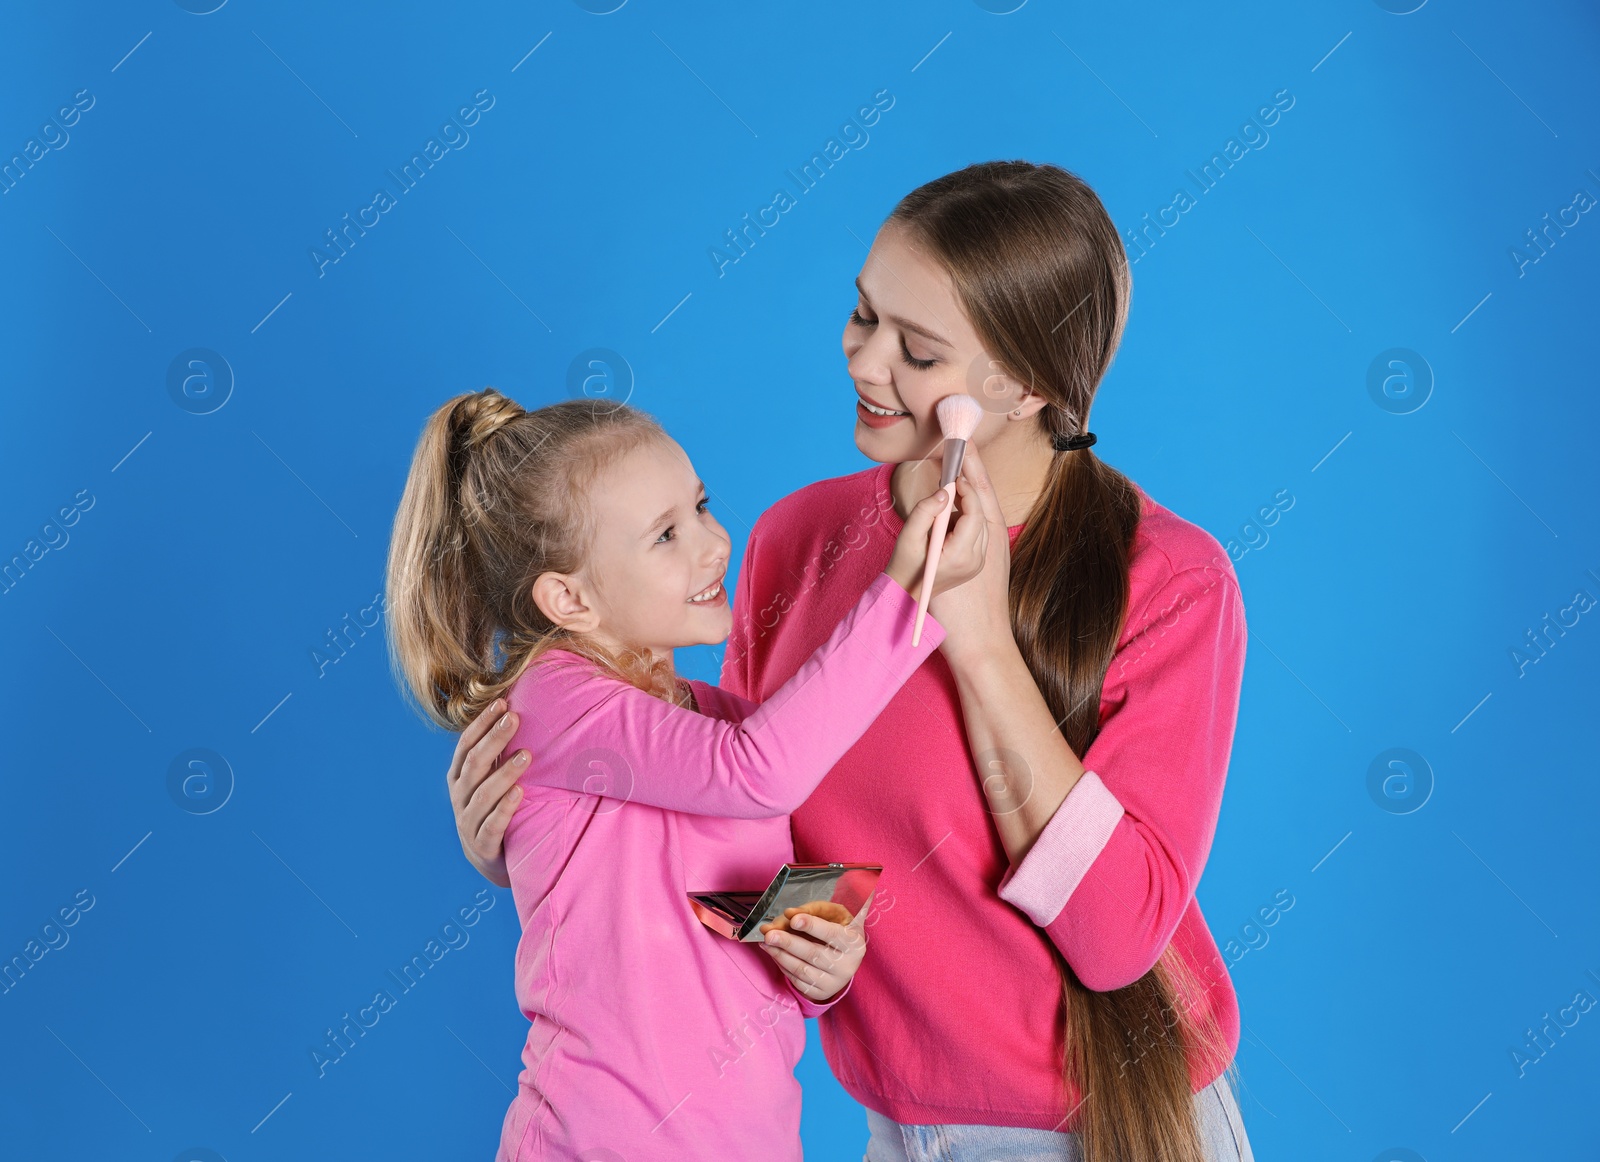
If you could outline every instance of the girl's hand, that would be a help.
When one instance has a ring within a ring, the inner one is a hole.
[[[984,558],[973,582],[936,592],[929,609],[946,634],[940,648],[952,670],[997,657],[999,651],[1016,649],[1011,625],[1009,599],[1010,541],[1002,510],[977,448],[970,441],[964,454],[961,476],[962,521],[982,526],[986,535],[973,541],[984,549]]]
[[[446,779],[463,852],[474,868],[499,887],[510,887],[504,855],[504,834],[523,792],[515,783],[532,757],[525,749],[496,766],[500,753],[516,731],[517,715],[505,712],[507,704],[503,697],[490,705],[460,734]]]
[[[871,901],[848,924],[842,925],[796,909],[786,909],[790,930],[769,929],[762,946],[802,994],[816,1003],[824,1003],[844,989],[862,962],[867,947],[863,920]]]
[[[937,567],[933,590],[936,595],[960,586],[975,577],[985,564],[989,532],[980,512],[977,496],[971,483],[959,476],[955,483],[957,500]],[[919,597],[933,524],[944,503],[945,490],[941,488],[911,509],[885,571],[914,597]]]

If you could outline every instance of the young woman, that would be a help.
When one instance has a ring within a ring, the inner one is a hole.
[[[804,799],[944,637],[935,621],[913,645],[912,625],[930,531],[945,494],[919,504],[883,568],[796,674],[760,704],[673,674],[674,648],[723,642],[732,621],[722,581],[731,547],[685,454],[651,418],[635,409],[575,400],[530,412],[491,389],[450,399],[424,426],[395,523],[389,562],[389,640],[397,672],[427,718],[457,730],[503,692],[523,723],[512,742],[537,754],[520,779],[524,796],[504,836],[522,934],[516,961],[516,996],[531,1022],[521,1086],[502,1123],[501,1162],[612,1159],[672,1162],[696,1156],[800,1160],[798,1063],[804,1021],[842,998],[865,951],[860,917],[798,914],[765,931],[766,964],[748,945],[725,940],[701,926],[686,902],[689,890],[761,888],[792,854],[787,812]],[[972,577],[984,564],[986,526],[968,515],[958,522],[933,582],[936,593]]]
[[[1237,711],[1247,636],[1242,598],[1229,560],[1213,536],[1171,512],[1090,452],[1089,410],[1124,330],[1132,285],[1122,243],[1100,200],[1082,180],[1054,166],[1004,162],[975,165],[917,188],[890,214],[861,270],[843,345],[855,391],[855,443],[878,466],[801,488],[760,517],[745,549],[722,685],[756,699],[779,687],[882,567],[909,513],[939,482],[937,399],[970,390],[988,411],[966,453],[990,535],[983,573],[932,602],[946,639],[791,818],[797,857],[812,860],[870,858],[886,866],[868,928],[873,950],[849,995],[819,1020],[824,1050],[838,1081],[867,1108],[870,1159],[1086,1159],[1090,1162],[1211,1162],[1252,1157],[1230,1083],[1240,1030],[1235,992],[1194,896],[1216,827]],[[527,757],[516,752],[497,768],[512,728],[489,714],[464,732],[448,775],[464,851],[490,880],[505,883],[499,839],[509,808],[502,796]]]

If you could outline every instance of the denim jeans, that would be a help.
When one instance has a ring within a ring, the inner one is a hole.
[[[863,1162],[1081,1162],[1080,1138],[1077,1134],[1016,1127],[956,1124],[936,1125],[904,1125],[867,1108],[866,1114],[871,1135]],[[1254,1162],[1237,1103],[1224,1075],[1195,1095],[1195,1107],[1201,1137],[1209,1162]]]

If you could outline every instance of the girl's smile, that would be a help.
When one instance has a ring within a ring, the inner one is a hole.
[[[710,586],[688,599],[691,604],[704,605],[726,605],[726,594],[721,578]]]

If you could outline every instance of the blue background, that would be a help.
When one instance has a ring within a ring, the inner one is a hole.
[[[1094,413],[1100,455],[1234,549],[1252,637],[1227,793],[1199,896],[1241,995],[1243,1114],[1259,1159],[1592,1158],[1600,1015],[1570,1008],[1579,991],[1600,999],[1594,759],[1600,616],[1574,597],[1600,598],[1594,445],[1598,214],[1573,210],[1542,255],[1525,235],[1600,186],[1599,18],[1585,5],[1321,3],[1095,7],[1044,3],[761,6],[636,0],[605,16],[570,3],[271,5],[234,0],[208,16],[152,1],[0,12],[0,155],[57,140],[0,198],[4,306],[0,637],[7,662],[0,958],[18,955],[81,890],[95,902],[0,998],[0,1136],[10,1157],[103,1158],[492,1157],[526,1029],[511,992],[516,920],[508,893],[320,1079],[310,1053],[486,887],[459,855],[443,779],[453,742],[402,707],[374,618],[391,522],[420,423],[447,396],[493,384],[531,407],[565,397],[575,355],[606,347],[613,375],[687,447],[737,545],[772,500],[813,480],[862,469],[838,339],[867,244],[895,200],[921,182],[975,160],[1025,156],[1079,172],[1129,235],[1187,189],[1196,202],[1136,257],[1131,321]],[[817,186],[720,277],[710,250],[881,89],[894,104]],[[461,143],[321,275],[311,250],[482,89],[494,102]],[[832,1080],[812,1029],[802,1069],[808,1157],[859,1158],[865,1117]],[[1191,177],[1282,89],[1294,103],[1210,191]],[[188,797],[169,791],[169,768],[197,747],[219,755]],[[1540,660],[1520,667],[1511,648],[1566,609]],[[94,99],[64,139],[43,124],[83,89]],[[169,367],[204,348],[189,395],[168,391]],[[1533,1065],[1511,1054],[1569,1005]],[[682,654],[683,672],[714,679],[718,650]],[[1282,891],[1296,902],[1267,926],[1258,913]],[[341,627],[348,644],[324,666],[315,652]]]

